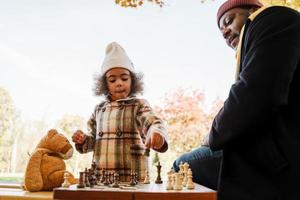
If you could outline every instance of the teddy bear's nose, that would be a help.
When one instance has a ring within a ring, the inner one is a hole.
[[[71,158],[73,154],[73,148],[69,149],[69,150],[66,154],[66,159]]]

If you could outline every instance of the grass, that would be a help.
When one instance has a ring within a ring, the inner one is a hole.
[[[16,176],[12,177],[8,177],[10,176],[4,177],[1,176],[0,179],[0,183],[22,183],[23,181],[23,177],[14,177]]]

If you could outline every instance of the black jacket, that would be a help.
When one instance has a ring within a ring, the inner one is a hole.
[[[221,166],[221,174],[218,189],[218,200],[268,200],[279,199],[286,200],[300,199],[300,69],[300,17],[299,12],[285,7],[271,7],[264,10],[253,19],[246,22],[242,40],[239,78],[231,88],[229,96],[223,107],[215,118],[210,133],[209,143],[212,150],[218,150],[223,149],[223,158]]]

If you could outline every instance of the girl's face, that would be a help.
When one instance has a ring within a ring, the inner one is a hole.
[[[129,71],[123,68],[121,68],[117,67],[119,68],[114,68],[110,70],[106,73],[106,79],[110,95],[110,96],[113,102],[114,101],[119,99],[123,99],[127,97],[128,97],[131,91],[131,87],[132,81],[131,76]]]

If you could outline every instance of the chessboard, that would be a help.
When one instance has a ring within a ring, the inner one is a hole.
[[[84,200],[88,199],[99,200],[107,199],[114,200],[161,200],[159,199],[168,200],[180,200],[184,199],[191,200],[215,200],[217,199],[215,191],[195,183],[195,189],[190,189],[184,188],[181,190],[166,190],[166,184],[159,184],[153,183],[147,184],[139,183],[131,187],[129,183],[120,183],[118,188],[114,188],[110,186],[96,186],[92,187],[79,188],[75,185],[71,185],[70,187],[66,188],[62,187],[54,189],[54,193],[53,200]]]

